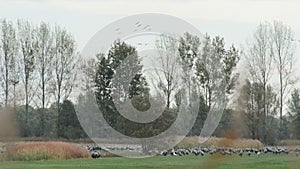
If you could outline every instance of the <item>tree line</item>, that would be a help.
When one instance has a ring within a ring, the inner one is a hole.
[[[45,23],[36,26],[27,21],[18,20],[16,24],[6,20],[1,20],[1,43],[0,41],[1,75],[2,109],[8,109],[13,112],[21,136],[26,137],[30,136],[75,138],[86,137],[78,121],[74,107],[78,103],[72,103],[69,99],[74,87],[80,87],[81,94],[76,101],[87,101],[91,94],[95,95],[98,107],[111,127],[126,135],[140,138],[154,136],[164,131],[175,121],[181,105],[183,92],[191,97],[197,97],[199,107],[194,125],[188,135],[199,135],[209,112],[217,99],[220,84],[225,84],[226,107],[219,125],[213,135],[220,137],[233,133],[238,137],[258,139],[267,144],[272,144],[281,139],[300,139],[299,128],[300,102],[299,91],[295,86],[297,79],[294,73],[296,41],[292,29],[287,25],[281,22],[263,23],[259,25],[244,49],[237,49],[233,44],[227,48],[224,37],[212,37],[207,34],[201,37],[186,33],[182,37],[174,38],[162,35],[155,45],[159,52],[155,58],[159,67],[145,73],[141,58],[135,47],[117,39],[107,53],[99,53],[94,59],[82,60],[76,50],[76,43],[73,36],[66,30],[58,26],[51,26]],[[151,111],[163,111],[162,116],[154,121],[146,124],[133,123],[119,114],[118,110],[134,112],[131,106],[140,111],[148,111],[152,105],[158,105]],[[244,64],[242,68],[237,68],[238,64]],[[244,74],[238,73],[242,70]]]
[[[63,102],[68,99],[72,91],[76,77],[76,67],[78,59],[78,55],[76,49],[76,45],[74,37],[66,30],[58,26],[51,26],[45,23],[38,25],[33,25],[30,21],[20,20],[14,23],[5,19],[0,23],[0,36],[0,58],[1,70],[0,75],[2,107],[6,108],[13,106],[20,130],[20,135],[24,137],[35,135],[36,136],[43,136],[49,131],[47,127],[50,104],[54,112],[53,122],[56,129],[54,135],[59,136],[59,129],[63,116],[62,112]],[[33,124],[39,130],[32,133]],[[31,122],[35,120],[34,124]]]
[[[247,125],[251,134],[251,138],[259,139],[264,141],[273,143],[278,139],[298,138],[297,133],[291,132],[294,124],[295,124],[294,115],[300,113],[291,108],[290,102],[294,99],[290,97],[292,90],[298,91],[294,88],[297,81],[295,73],[296,59],[295,51],[296,47],[296,42],[294,33],[290,27],[279,21],[275,21],[271,23],[266,22],[259,25],[247,47],[244,52],[244,54],[249,75],[243,87],[239,98],[240,102],[240,108],[243,108],[242,113],[245,114]],[[292,111],[292,113],[287,113]]]

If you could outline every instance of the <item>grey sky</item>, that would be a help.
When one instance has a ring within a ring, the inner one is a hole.
[[[47,22],[51,24],[57,24],[64,27],[72,33],[75,37],[78,45],[78,49],[82,50],[87,41],[98,31],[105,26],[123,17],[135,14],[146,13],[161,13],[175,16],[185,20],[192,24],[202,32],[214,36],[218,35],[224,37],[228,45],[233,43],[238,47],[247,40],[260,22],[278,20],[282,21],[291,26],[294,31],[298,40],[300,40],[300,22],[297,20],[300,15],[300,1],[296,0],[149,0],[56,0],[0,0],[0,18],[6,18],[10,20],[15,20],[21,18],[28,19],[34,23]],[[298,63],[300,63],[299,46],[297,51]]]
[[[203,33],[207,32],[212,35],[219,35],[225,37],[228,43],[234,43],[238,45],[246,39],[260,22],[265,21],[280,20],[292,26],[298,38],[300,34],[300,23],[297,18],[300,13],[298,9],[300,6],[300,1],[294,0],[153,0],[149,1],[143,0],[55,0],[0,0],[0,18],[7,18],[13,20],[20,18],[28,19],[36,23],[43,21],[51,23],[56,23],[66,28],[73,33],[78,43],[78,49],[81,50],[90,37],[104,26],[120,18],[134,14],[143,13],[162,13],[172,15],[184,19],[197,27]]]

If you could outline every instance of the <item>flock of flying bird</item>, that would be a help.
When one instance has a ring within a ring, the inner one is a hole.
[[[134,26],[133,34],[134,33],[140,31],[151,31],[152,29],[151,30],[150,25],[148,25],[144,26],[143,24],[138,21],[137,21]],[[115,30],[116,34],[121,34],[122,32],[121,33],[121,28],[116,28]]]
[[[144,25],[139,21],[137,21],[134,25],[133,31],[132,32],[133,34],[141,32],[149,32],[153,30],[151,28],[150,25]],[[122,34],[121,28],[116,28],[115,31],[115,33],[119,35]],[[147,46],[150,43],[144,43],[140,42],[136,45],[142,46],[143,45]]]
[[[201,156],[218,154],[223,155],[232,155],[236,154],[240,156],[240,157],[245,156],[250,156],[254,155],[259,156],[262,154],[272,154],[276,155],[283,154],[294,154],[299,157],[300,152],[300,148],[292,149],[285,148],[281,147],[280,148],[276,147],[265,147],[260,149],[254,148],[212,148],[204,147],[202,148],[198,147],[194,147],[196,148],[186,149],[182,149],[184,148],[177,149],[165,150],[160,152],[156,151],[152,151],[148,153],[153,155],[168,156],[185,156],[190,155]],[[91,157],[94,158],[99,158],[103,155],[99,152],[102,151],[106,152],[112,150],[134,150],[134,148],[126,147],[109,147],[91,146],[87,146],[87,151],[88,149],[91,153]]]

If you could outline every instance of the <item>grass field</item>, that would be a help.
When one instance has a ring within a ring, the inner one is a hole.
[[[213,156],[207,155],[204,157],[189,155],[191,156],[177,157],[157,157],[137,159],[123,158],[113,158],[91,159],[58,160],[41,161],[27,162],[0,162],[0,168],[3,169],[157,169],[225,169],[300,169],[300,157],[296,157],[295,155],[282,155],[264,154],[260,156],[246,156],[240,157],[236,155],[228,156],[215,155]]]

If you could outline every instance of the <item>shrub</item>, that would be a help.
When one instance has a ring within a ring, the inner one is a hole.
[[[88,151],[81,147],[74,144],[62,142],[29,142],[27,143],[20,143],[13,146],[9,146],[7,150],[4,155],[5,160],[20,161],[28,161],[39,160],[60,159],[85,158],[89,157]]]

